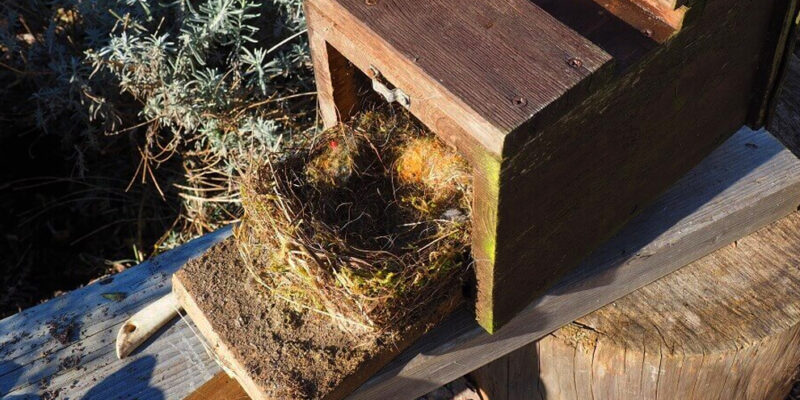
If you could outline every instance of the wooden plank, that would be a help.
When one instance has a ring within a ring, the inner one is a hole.
[[[407,350],[351,396],[355,399],[404,399],[413,398],[457,377],[465,374],[531,342],[554,330],[727,244],[797,209],[800,199],[800,162],[768,133],[744,128],[731,138],[603,246],[578,268],[494,335],[489,335],[478,326],[468,311],[457,312]]]
[[[796,380],[797,367],[800,363],[800,251],[800,212],[795,212],[662,278],[472,373],[485,400],[515,400],[512,385],[540,381],[546,399],[580,400],[592,397],[620,400],[657,399],[785,399]],[[526,357],[528,361],[512,367],[510,362]],[[508,372],[494,366],[503,363],[509,364]],[[492,383],[507,383],[503,388]],[[521,375],[512,378],[512,371]]]
[[[506,137],[500,170],[494,256],[485,261],[477,260],[479,298],[476,306],[478,322],[491,333],[553,285],[668,187],[668,183],[675,182],[747,121],[751,111],[762,104],[752,95],[765,84],[759,77],[764,55],[776,49],[772,34],[775,20],[782,22],[796,0],[769,0],[756,7],[748,0],[708,0],[699,14],[672,39],[649,54],[612,83],[601,88],[559,120],[546,126],[532,123]]]
[[[446,0],[408,2],[401,0],[366,2],[362,0],[310,0],[305,3],[312,36],[319,35],[365,73],[374,67],[391,83],[411,97],[411,111],[430,127],[442,124],[440,111],[469,137],[459,141],[476,141],[491,154],[499,156],[504,136],[547,108],[575,97],[583,98],[590,87],[610,78],[612,57],[528,0],[479,1],[465,2],[456,7]],[[569,64],[570,60],[580,60],[573,68]],[[531,79],[532,70],[537,79]]]
[[[240,257],[236,242],[231,238],[209,250],[205,255],[189,263],[173,275],[173,293],[188,315],[196,325],[198,334],[202,336],[224,369],[238,380],[247,394],[255,400],[268,400],[290,398],[311,398],[323,400],[342,399],[461,304],[460,285],[441,292],[438,302],[427,303],[425,308],[418,309],[418,317],[401,331],[372,334],[345,331],[328,317],[313,312],[301,313],[281,299],[275,298],[255,281]]]
[[[231,234],[229,227],[205,236],[123,272],[69,293],[0,321],[0,397],[16,398],[43,397],[99,399],[118,398],[161,399],[180,399],[190,393],[220,370],[206,352],[186,321],[177,320],[169,324],[126,360],[116,360],[114,341],[119,327],[129,316],[170,291],[169,277],[188,260],[201,254],[208,248]],[[108,293],[120,293],[125,296],[120,302],[102,297]]]
[[[210,380],[203,385],[190,395],[185,398],[185,400],[250,400],[250,398],[244,391],[237,381],[223,372],[219,372]]]
[[[776,105],[774,117],[770,120],[770,128],[783,143],[796,154],[800,155],[800,59],[795,55],[790,55],[787,61],[787,73],[778,96],[779,100]]]

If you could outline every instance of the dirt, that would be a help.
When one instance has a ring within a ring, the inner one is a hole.
[[[265,396],[270,399],[340,399],[353,390],[408,345],[461,303],[461,287],[457,287],[418,314],[425,318],[418,318],[413,326],[399,327],[395,331],[381,334],[346,332],[328,317],[312,311],[299,311],[296,306],[270,296],[267,290],[253,280],[240,259],[232,238],[212,248],[203,256],[190,262],[176,275],[221,340],[231,351]]]

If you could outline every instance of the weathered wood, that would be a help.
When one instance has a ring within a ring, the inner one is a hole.
[[[475,323],[468,311],[458,311],[404,352],[351,396],[355,399],[401,399],[412,398],[501,357],[707,254],[796,210],[800,201],[800,161],[768,133],[742,129],[632,221],[617,235],[590,256],[584,263],[494,335],[489,335]]]
[[[472,373],[485,400],[538,399],[683,399],[785,399],[794,383],[800,362],[800,268],[800,213],[796,212],[604,307]],[[529,390],[520,392],[520,384]]]
[[[775,49],[763,43],[775,19],[783,20],[786,5],[783,0],[770,1],[753,8],[750,1],[708,0],[699,14],[670,41],[647,56],[612,84],[599,90],[558,121],[548,126],[529,126],[507,136],[501,169],[495,257],[490,299],[477,304],[479,322],[485,327],[502,323],[542,292],[538,289],[552,286],[560,275],[572,267],[664,190],[664,183],[675,181],[746,121],[755,104],[751,94],[760,82],[757,78],[763,54]]]
[[[445,1],[353,0],[306,0],[306,8],[312,43],[324,43],[365,74],[374,71],[410,96],[410,111],[445,141],[458,149],[474,168],[473,247],[477,281],[476,315],[479,323],[491,333],[543,293],[713,149],[761,108],[773,85],[771,60],[781,59],[791,13],[798,0],[768,0],[755,6],[750,0],[709,0],[687,4],[666,0],[473,1],[455,8]],[[326,83],[320,89],[321,111],[328,126],[336,122],[333,110],[356,94],[337,92]],[[598,4],[634,26],[621,27],[619,20],[597,13]],[[324,80],[332,72],[321,62],[317,74]],[[670,29],[646,29],[653,21]],[[633,15],[645,22],[637,23],[625,15]],[[647,37],[660,40],[670,39],[659,45]]]
[[[796,155],[800,156],[800,59],[795,55],[791,55],[788,60],[787,73],[778,97],[781,100],[777,102],[774,116],[770,122],[770,127],[775,133],[776,137],[784,143],[790,149],[794,151]]]
[[[125,360],[116,359],[114,341],[120,325],[135,312],[170,292],[169,277],[188,260],[201,254],[212,245],[230,235],[230,229],[222,229],[118,274],[56,298],[0,321],[0,398],[16,399],[43,398],[98,399],[181,399],[201,385],[220,370],[205,351],[201,342],[193,333],[187,320],[176,320],[166,326]],[[123,299],[115,302],[102,296],[109,293],[119,293]]]

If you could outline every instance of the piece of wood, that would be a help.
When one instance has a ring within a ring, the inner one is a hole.
[[[794,384],[800,360],[800,254],[800,213],[796,212],[610,304],[472,373],[485,400],[538,399],[678,399],[785,399]]]
[[[204,384],[194,392],[185,398],[185,400],[250,400],[250,398],[237,381],[229,376],[224,372],[219,372],[210,380]]]
[[[122,359],[128,356],[139,346],[147,340],[167,323],[179,315],[180,309],[174,295],[170,293],[155,301],[136,313],[130,318],[123,323],[118,332],[115,345],[116,352],[118,359]]]
[[[460,286],[438,293],[436,301],[419,310],[413,325],[386,332],[346,331],[328,316],[311,311],[301,311],[281,298],[275,296],[255,280],[242,260],[233,237],[214,247],[201,257],[190,262],[172,276],[173,292],[218,361],[229,374],[237,379],[246,393],[255,400],[298,399],[313,399],[334,400],[343,398],[439,321],[461,303]]]
[[[217,373],[220,369],[207,353],[188,320],[177,320],[168,324],[124,360],[118,360],[115,353],[115,337],[119,328],[131,315],[170,292],[169,277],[188,260],[201,254],[212,245],[230,235],[229,227],[195,240],[122,272],[63,295],[0,321],[0,399],[46,398],[99,400],[110,399],[182,399]],[[102,294],[114,294],[118,301],[105,298]]]
[[[793,150],[796,155],[800,156],[800,59],[795,55],[791,55],[788,62],[786,78],[783,83],[780,93],[774,116],[770,122],[770,128],[776,133],[776,137],[784,143],[788,148]]]
[[[447,1],[353,0],[306,0],[306,11],[311,41],[317,48],[336,49],[333,63],[351,69],[345,74],[317,61],[321,112],[328,127],[338,121],[335,109],[348,108],[356,94],[353,90],[333,90],[329,76],[379,72],[381,77],[410,96],[410,111],[446,142],[455,147],[474,167],[473,250],[477,281],[476,315],[481,326],[493,333],[577,265],[597,247],[759,111],[772,92],[775,59],[781,60],[791,25],[788,17],[798,0],[769,0],[756,6],[749,0],[708,0],[684,5],[662,0],[473,1],[455,8]],[[678,32],[642,28],[654,19]],[[624,16],[629,14],[645,17],[641,25]],[[612,13],[634,26],[621,26]],[[625,10],[655,8],[657,13]]]
[[[796,210],[800,201],[800,161],[769,134],[763,131],[754,132],[744,128],[731,138],[630,223],[617,235],[590,256],[583,264],[494,335],[489,335],[475,323],[470,313],[465,310],[455,313],[399,356],[352,395],[353,399],[405,399],[412,398],[491,362],[651,282]]]
[[[559,276],[580,262],[584,256],[622,226],[663,190],[665,182],[674,182],[746,121],[755,104],[751,94],[759,82],[757,71],[768,48],[763,42],[776,17],[783,21],[786,6],[782,0],[763,3],[754,9],[749,1],[730,1],[708,0],[699,14],[665,45],[656,49],[609,86],[601,89],[550,126],[531,126],[507,137],[500,175],[499,204],[497,219],[495,268],[491,269],[491,294],[477,304],[478,321],[485,327],[501,324],[536,298],[541,289],[555,284]],[[730,41],[736,35],[740,40]]]

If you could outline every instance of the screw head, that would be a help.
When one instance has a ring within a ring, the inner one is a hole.
[[[365,0],[365,4],[369,6],[373,6],[377,4],[378,0]]]
[[[577,69],[582,67],[583,63],[581,59],[574,57],[567,60],[567,64],[571,67]]]
[[[527,99],[521,96],[520,96],[513,99],[513,104],[518,107],[523,107],[527,105],[528,103]]]
[[[652,30],[650,29],[644,29],[642,32],[646,37],[651,38],[652,38],[653,34],[654,34]]]

